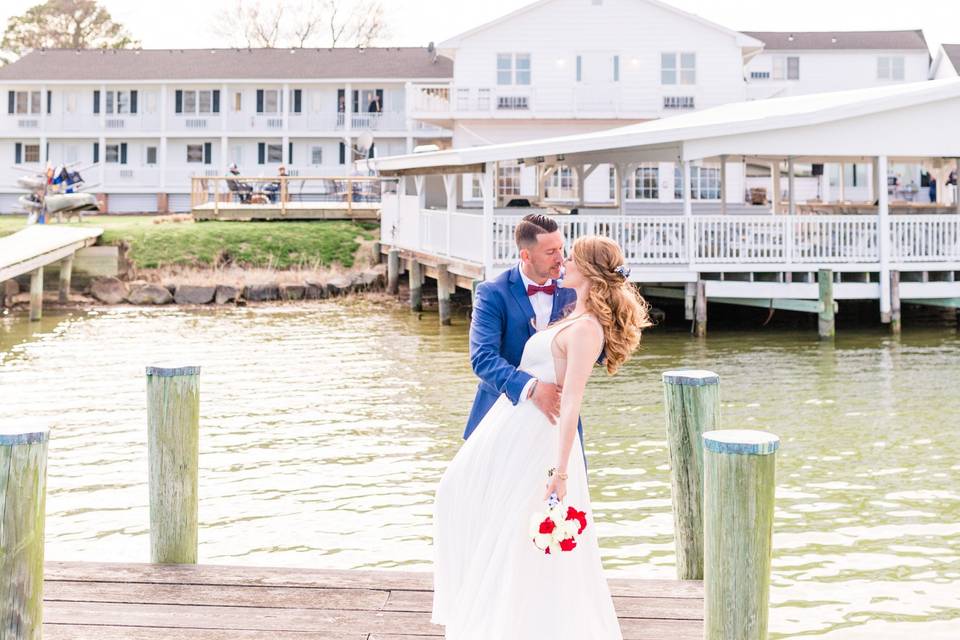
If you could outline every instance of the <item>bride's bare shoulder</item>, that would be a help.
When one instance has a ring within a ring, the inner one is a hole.
[[[571,342],[585,345],[601,347],[604,339],[603,328],[597,319],[591,315],[587,315],[580,319],[572,323],[568,330],[568,340]]]

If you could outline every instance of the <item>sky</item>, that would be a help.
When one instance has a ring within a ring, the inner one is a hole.
[[[941,42],[960,43],[960,1],[950,0],[911,3],[897,0],[666,0],[672,5],[733,29],[783,31],[910,29],[923,29],[932,53]],[[162,0],[156,3],[139,0],[100,0],[116,20],[124,24],[145,48],[194,48],[222,46],[226,45],[211,27],[219,13],[233,6],[235,0]],[[383,0],[390,34],[380,45],[425,46],[431,41],[439,42],[529,4],[530,0]],[[0,0],[0,23],[5,25],[10,16],[21,13],[41,0]]]

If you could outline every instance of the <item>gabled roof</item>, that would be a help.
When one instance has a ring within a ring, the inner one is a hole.
[[[12,63],[0,69],[0,81],[69,80],[101,80],[106,81],[129,80],[271,79],[282,80],[339,79],[452,79],[453,63],[449,58],[437,56],[426,48],[388,47],[384,48],[210,49],[47,49],[34,50]]]
[[[745,31],[744,33],[764,42],[766,50],[915,50],[929,51],[922,30],[881,31],[770,32],[766,31]]]
[[[575,161],[576,154],[586,155],[616,151],[669,148],[675,153],[686,143],[697,143],[713,139],[724,139],[733,153],[737,137],[760,133],[783,137],[785,130],[814,125],[823,125],[919,105],[960,98],[960,77],[854,90],[732,103],[697,112],[601,131],[560,137],[372,159],[365,162],[368,167],[384,172],[473,165],[480,163],[563,155],[570,161]],[[943,141],[916,140],[917,156],[933,155],[922,151]],[[845,142],[833,135],[823,141],[824,155],[831,155],[827,149]]]
[[[960,44],[943,44],[942,48],[945,55],[959,75],[960,73]]]
[[[638,2],[644,2],[719,31],[733,37],[741,48],[756,49],[762,48],[763,43],[752,37],[705,19],[695,14],[689,13],[659,0],[634,0]],[[440,50],[456,49],[463,40],[477,33],[487,30],[554,1],[555,0],[538,0],[489,22],[480,25],[446,40],[437,45]]]

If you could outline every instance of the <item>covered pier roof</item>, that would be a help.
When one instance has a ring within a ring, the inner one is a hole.
[[[882,155],[900,158],[939,158],[960,156],[960,78],[946,79],[855,90],[733,103],[701,111],[596,132],[518,142],[377,158],[357,163],[385,175],[398,175],[473,172],[482,171],[483,163],[505,161],[582,163],[694,160],[723,156],[790,157],[800,160],[859,158]]]

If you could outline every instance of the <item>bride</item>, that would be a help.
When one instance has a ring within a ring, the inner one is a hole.
[[[586,383],[601,354],[608,373],[613,375],[637,347],[642,329],[649,326],[647,305],[629,282],[621,248],[607,237],[580,237],[566,262],[563,286],[575,289],[578,303],[566,317],[528,339],[519,368],[541,380],[562,386],[560,417],[556,426],[531,402],[514,405],[502,395],[450,463],[438,486],[434,509],[434,595],[432,623],[446,626],[447,640],[528,640],[535,637],[556,640],[622,640],[622,636],[602,567],[589,496],[586,471],[577,425]],[[536,548],[527,533],[531,515],[543,510],[550,494],[587,513],[587,526],[573,551],[548,555]]]

